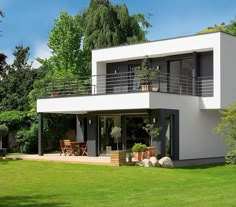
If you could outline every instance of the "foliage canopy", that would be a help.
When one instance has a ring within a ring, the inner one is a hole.
[[[29,47],[24,47],[21,45],[17,45],[13,53],[14,59],[13,64],[4,66],[0,74],[1,79],[0,80],[0,111],[7,111],[16,110],[23,111],[29,109],[28,98],[28,93],[32,90],[34,81],[38,78],[38,70],[32,70],[31,63],[28,63],[29,59]]]
[[[220,111],[222,118],[221,116],[221,121],[213,130],[213,132],[217,134],[225,143],[228,148],[228,151],[226,155],[226,159],[227,163],[232,164],[236,164],[236,103],[234,103],[226,109]]]
[[[0,138],[1,138],[7,135],[9,130],[7,126],[5,125],[0,125]]]

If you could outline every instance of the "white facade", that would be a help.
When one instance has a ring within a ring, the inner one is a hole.
[[[214,57],[213,63],[214,85],[214,96],[199,99],[201,102],[200,109],[223,109],[234,101],[236,100],[236,94],[230,91],[235,91],[236,87],[233,83],[236,72],[234,68],[236,65],[236,60],[235,56],[236,50],[236,37],[220,32],[207,34],[199,35],[170,39],[151,42],[140,44],[117,47],[95,50],[92,53],[92,75],[106,74],[105,63],[138,59],[142,59],[146,55],[151,58],[154,57],[159,57],[190,53],[194,52],[213,51]],[[93,81],[93,85],[96,85],[96,80],[94,77]]]
[[[215,33],[191,36],[132,45],[117,47],[95,50],[92,53],[92,85],[97,85],[97,79],[96,75],[106,75],[106,64],[109,63],[130,60],[141,59],[145,56],[151,57],[159,57],[190,53],[194,52],[213,51],[213,69],[214,91],[213,97],[200,97],[148,92],[100,95],[73,97],[63,97],[39,99],[37,102],[37,113],[53,113],[84,114],[94,111],[129,110],[144,109],[174,109],[179,110],[179,156],[180,160],[201,158],[221,157],[225,155],[226,149],[224,145],[217,136],[213,134],[211,130],[221,120],[217,109],[222,109],[233,103],[236,99],[236,86],[233,80],[236,76],[236,58],[234,57],[236,53],[236,37],[219,32]],[[97,87],[95,93],[102,93],[105,87]],[[106,86],[106,80],[102,83]]]

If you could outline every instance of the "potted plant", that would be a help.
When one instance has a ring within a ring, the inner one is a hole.
[[[142,92],[143,91],[152,91],[152,81],[158,78],[159,74],[160,74],[160,70],[159,70],[152,68],[148,60],[148,56],[146,56],[142,61],[141,65],[140,66],[137,70],[136,73],[137,78],[138,76],[140,83]]]
[[[132,162],[133,154],[132,149],[128,149],[127,152],[128,162]]]
[[[146,151],[147,153],[147,146],[144,144],[139,143],[135,143],[135,144],[132,148],[134,158],[136,161],[140,161],[146,158],[147,154]]]
[[[119,140],[121,136],[121,128],[119,127],[113,127],[111,133],[110,132],[111,135],[115,140],[117,144],[117,149],[118,151]]]
[[[156,154],[156,147],[154,147],[152,146],[153,142],[154,137],[155,138],[159,138],[158,137],[160,133],[160,129],[154,126],[154,124],[147,123],[145,124],[147,125],[142,128],[149,134],[150,138],[150,147],[148,147],[148,158],[152,156],[155,156]]]
[[[6,148],[2,148],[2,138],[6,136],[7,135],[9,130],[7,126],[5,125],[0,125],[0,156],[6,156]]]
[[[126,151],[120,150],[119,149],[119,140],[121,137],[121,128],[116,126],[112,128],[110,135],[113,137],[117,144],[117,150],[115,151],[111,151],[111,163],[112,163],[117,166],[123,165],[126,164]]]

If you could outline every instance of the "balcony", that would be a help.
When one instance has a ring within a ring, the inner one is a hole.
[[[122,73],[116,73],[100,75],[88,77],[82,77],[75,79],[59,79],[49,80],[45,81],[44,87],[45,91],[44,97],[52,97],[87,96],[94,95],[117,94],[128,93],[145,92],[166,93],[184,95],[206,97],[213,97],[213,77],[199,77],[195,78],[184,76],[179,76],[169,73],[161,73],[150,82],[150,80],[140,79],[136,76],[134,72],[124,72]]]

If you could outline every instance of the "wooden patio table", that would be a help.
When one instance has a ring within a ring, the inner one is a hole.
[[[82,148],[85,144],[86,146],[86,142],[70,142],[73,150],[73,154],[76,155],[78,153],[79,156],[81,153],[81,146]]]

